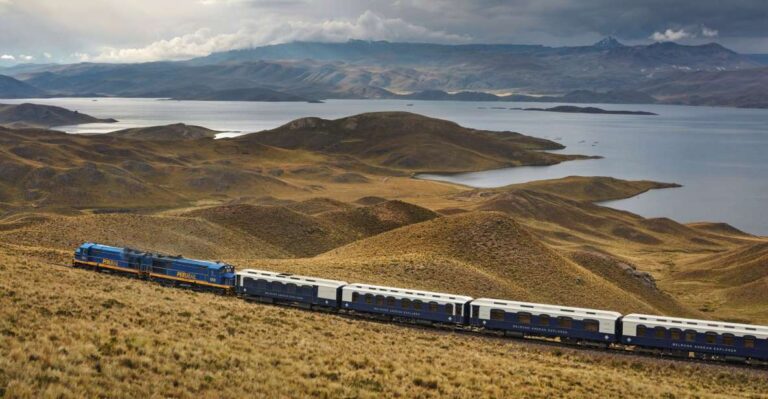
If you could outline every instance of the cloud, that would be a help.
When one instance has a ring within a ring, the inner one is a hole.
[[[717,37],[719,34],[718,30],[708,28],[708,27],[702,25],[702,36],[710,38]]]
[[[412,24],[400,18],[384,18],[373,12],[367,10],[354,20],[328,20],[313,22],[298,20],[281,21],[277,18],[266,18],[251,22],[234,33],[215,34],[209,29],[201,29],[194,32],[169,39],[156,41],[144,47],[130,48],[106,48],[93,57],[85,57],[82,53],[76,56],[81,59],[103,62],[144,62],[162,60],[180,60],[203,56],[216,52],[294,41],[313,41],[336,42],[352,39],[375,40],[445,42],[466,42],[470,40],[468,36],[448,33]]]
[[[0,55],[0,60],[11,60],[11,61],[16,59],[17,58],[12,55],[6,54],[2,54],[4,55]]]
[[[34,59],[34,57],[30,55],[23,55],[23,54],[18,56],[19,59],[25,61],[30,61]]]
[[[49,53],[47,52],[44,52],[43,55],[46,59],[50,59],[54,57]]]
[[[695,34],[688,32],[684,29],[675,30],[671,29],[667,29],[666,31],[662,32],[655,32],[649,37],[653,40],[659,42],[673,42],[692,37],[695,37]]]

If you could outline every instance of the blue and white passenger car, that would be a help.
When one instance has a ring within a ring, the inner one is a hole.
[[[246,269],[236,272],[236,290],[238,294],[246,299],[250,298],[268,302],[285,302],[334,308],[338,307],[341,294],[341,288],[348,283],[344,281],[332,280],[252,269]]]
[[[617,342],[619,332],[617,327],[621,314],[617,312],[602,310],[570,307],[484,298],[471,301],[471,312],[470,325],[487,329],[509,332],[513,335],[552,337],[610,343]]]
[[[469,312],[468,305],[472,298],[467,296],[380,286],[361,284],[351,284],[342,288],[342,308],[347,310],[391,316],[407,319],[454,324],[465,323]]]
[[[622,343],[648,348],[654,348],[669,351],[673,353],[702,353],[724,358],[745,359],[757,359],[768,362],[768,327],[734,323],[638,314],[630,314],[622,317]]]

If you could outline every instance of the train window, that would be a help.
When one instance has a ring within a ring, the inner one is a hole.
[[[666,329],[663,327],[657,327],[655,328],[654,329],[654,334],[655,338],[660,339],[664,339],[666,336]]]
[[[365,297],[365,302],[368,304],[372,304],[373,302],[373,295],[371,294],[366,294]]]
[[[572,328],[573,324],[573,320],[569,317],[559,317],[558,319],[558,323],[559,327],[564,328]]]
[[[449,315],[452,315],[453,313],[453,305],[451,304],[445,304],[445,313]]]
[[[359,299],[359,293],[355,292],[353,292],[352,295],[352,302],[357,302]]]
[[[755,346],[755,338],[753,337],[744,337],[743,342],[744,348],[754,348]]]
[[[706,343],[711,344],[716,344],[717,334],[713,332],[707,332],[706,335]]]
[[[590,332],[598,332],[599,330],[599,322],[594,320],[584,320],[584,330]]]
[[[414,300],[413,302],[413,306],[415,310],[421,310],[423,302],[419,300]]]
[[[723,337],[723,345],[729,346],[733,346],[735,343],[735,339],[733,334],[724,334]]]
[[[692,330],[689,330],[685,331],[685,340],[688,342],[695,342],[696,340],[697,332]]]
[[[408,299],[401,299],[401,307],[404,309],[409,309],[411,306],[411,301]]]
[[[505,311],[498,309],[492,309],[490,312],[490,319],[493,320],[504,320]]]
[[[461,316],[462,314],[462,306],[455,305],[455,315],[457,316]]]
[[[289,294],[295,294],[297,286],[294,284],[290,283],[286,285],[286,292]]]
[[[678,329],[671,329],[670,332],[670,336],[672,340],[677,340],[677,341],[681,340],[682,336],[682,331]]]
[[[385,303],[385,297],[383,296],[378,295],[375,297],[376,303],[376,305],[381,305],[382,307]]]
[[[394,307],[396,304],[396,299],[393,297],[388,297],[386,298],[387,302],[387,306],[392,307]]]
[[[528,313],[518,313],[517,316],[519,323],[524,324],[531,324],[531,315]]]
[[[438,304],[435,302],[429,302],[429,311],[432,312],[437,312],[438,310]]]
[[[646,329],[646,327],[642,325],[638,325],[636,329],[636,336],[640,337],[644,337],[646,334],[647,327]]]
[[[548,315],[543,314],[538,316],[539,325],[546,326],[548,326],[550,323],[550,319],[549,315]]]

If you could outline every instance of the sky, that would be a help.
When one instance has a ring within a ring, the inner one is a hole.
[[[657,41],[673,41],[685,44],[716,42],[741,53],[768,53],[768,0],[429,0],[0,0],[0,66],[21,63],[120,62],[139,62],[188,59],[221,51],[294,41],[344,41],[352,39],[444,43],[503,43],[563,46],[590,44],[610,35],[627,44],[648,44]]]

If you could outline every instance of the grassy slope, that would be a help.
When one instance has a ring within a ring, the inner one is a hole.
[[[3,245],[0,249],[0,271],[8,277],[0,281],[0,384],[7,397],[165,397],[238,397],[267,395],[271,397],[441,397],[577,396],[758,397],[768,391],[768,382],[760,372],[621,356],[539,346],[531,343],[464,336],[348,319],[342,317],[242,302],[235,299],[157,286],[143,282],[48,264],[42,253],[23,251]]]
[[[482,351],[480,340],[471,352],[460,350],[460,338],[420,338],[420,332],[364,323],[328,342],[330,348],[316,355],[331,362],[353,336],[355,351],[376,353],[360,381],[357,366],[326,379],[320,375],[331,363],[317,363],[315,356],[292,352],[289,364],[281,354],[289,345],[273,336],[290,337],[289,343],[318,340],[316,333],[339,323],[333,319],[285,310],[291,334],[271,328],[282,323],[244,305],[223,305],[255,312],[249,320],[223,318],[224,311],[198,314],[203,303],[219,303],[220,299],[117,281],[103,275],[80,281],[81,271],[61,269],[64,277],[50,280],[52,266],[28,258],[34,256],[61,265],[80,241],[93,240],[203,258],[233,260],[239,267],[260,266],[272,269],[417,288],[569,304],[768,323],[760,293],[765,291],[765,278],[739,280],[764,264],[757,250],[764,241],[719,224],[682,225],[667,219],[648,219],[596,205],[591,201],[632,196],[661,185],[650,182],[628,182],[607,178],[570,178],[491,190],[470,190],[456,185],[410,179],[399,172],[343,155],[274,148],[259,144],[209,140],[146,144],[136,141],[29,131],[0,133],[0,211],[12,209],[0,225],[0,247],[6,248],[4,266],[13,279],[3,280],[2,311],[16,315],[3,318],[3,334],[12,338],[3,349],[0,386],[7,385],[10,392],[48,380],[57,391],[81,371],[89,389],[142,394],[154,386],[168,395],[224,386],[216,373],[207,379],[202,370],[207,363],[244,371],[252,383],[227,388],[233,397],[245,390],[265,387],[277,393],[310,393],[313,384],[331,396],[364,394],[368,391],[391,394],[466,395],[468,388],[489,389],[488,396],[501,396],[485,378],[502,370],[537,370],[526,377],[511,375],[505,392],[557,393],[559,389],[576,389],[570,393],[611,395],[613,386],[657,392],[737,394],[734,380],[743,382],[743,395],[762,387],[749,379],[677,365],[670,374],[657,361],[591,360],[565,363],[555,354],[531,356],[527,345],[513,350],[504,344],[496,351]],[[234,339],[199,333],[220,319],[251,345],[271,344],[251,354],[227,351],[219,342]],[[143,215],[82,215],[75,207],[167,207],[171,210]],[[406,356],[409,350],[426,359],[441,359],[440,368],[410,369],[396,375],[389,365]],[[128,389],[127,377],[138,373],[134,360],[154,365],[152,381]],[[431,209],[451,209],[464,214],[433,220],[433,212],[401,202],[388,202],[376,198],[399,199]],[[196,371],[175,387],[159,377],[182,375],[179,364]],[[303,369],[295,383],[280,385],[280,376],[293,366]],[[380,355],[405,333],[407,345],[401,354]],[[124,353],[100,346],[113,328]],[[221,210],[238,209],[252,203],[258,211],[222,217]],[[94,176],[102,176],[109,189],[88,191]],[[469,353],[478,360],[468,372],[460,362]],[[23,356],[40,348],[49,363]],[[154,361],[174,352],[189,353],[187,358]],[[83,159],[84,150],[96,145],[104,152]],[[588,385],[563,386],[591,373]],[[40,216],[41,211],[75,214],[71,217]],[[268,365],[269,371],[258,374],[251,364]],[[298,222],[281,231],[286,215]],[[150,320],[148,308],[167,312]],[[358,361],[342,354],[342,367]],[[695,380],[690,387],[679,386],[683,377]],[[287,259],[329,251],[314,258]],[[90,322],[99,336],[86,334]],[[194,351],[192,344],[212,349]]]
[[[276,129],[250,134],[233,139],[240,143],[257,143],[289,149],[301,149],[323,153],[348,155],[377,166],[408,172],[421,172],[438,171],[455,172],[481,170],[518,165],[550,165],[578,157],[542,152],[536,150],[551,150],[564,148],[558,143],[511,132],[493,132],[464,128],[452,122],[404,112],[381,112],[362,114],[335,120],[326,120],[318,118],[307,118],[296,120]]]

